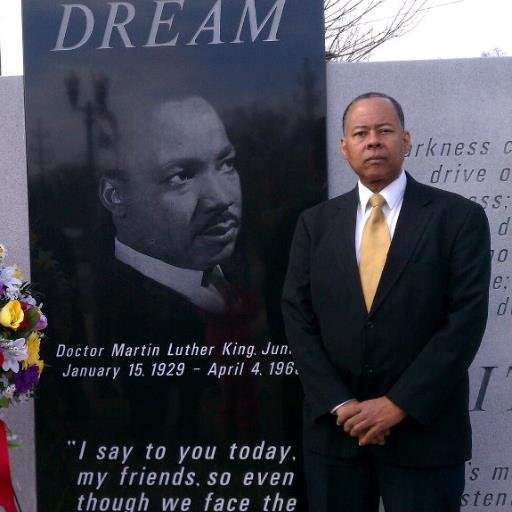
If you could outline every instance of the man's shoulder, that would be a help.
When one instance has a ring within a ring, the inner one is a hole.
[[[415,196],[414,201],[418,197],[423,198],[443,208],[448,208],[453,214],[473,211],[474,212],[478,211],[484,213],[483,208],[477,203],[457,193],[421,183],[408,176],[408,182],[404,198],[411,195]]]
[[[173,288],[166,286],[151,278],[144,275],[140,272],[132,267],[114,258],[110,265],[108,293],[116,295],[119,302],[124,304],[127,309],[139,308],[141,303],[154,305],[155,304],[173,311],[180,311],[184,308],[197,309],[181,294]]]
[[[312,222],[320,222],[325,221],[334,216],[341,210],[345,209],[356,208],[357,206],[357,189],[353,189],[345,193],[324,201],[306,209],[302,212],[301,216],[307,223]]]

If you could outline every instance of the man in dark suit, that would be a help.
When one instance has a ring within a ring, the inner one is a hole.
[[[404,128],[403,111],[395,99],[380,93],[368,93],[353,100],[345,110],[341,151],[359,179],[356,189],[305,211],[298,220],[283,295],[283,310],[287,334],[304,389],[304,448],[310,510],[317,512],[376,512],[380,496],[387,512],[445,512],[458,510],[464,483],[464,462],[471,457],[471,433],[468,411],[468,368],[480,343],[486,325],[490,266],[489,231],[486,216],[479,206],[455,194],[419,184],[402,170],[404,156],[410,148],[410,135]]]

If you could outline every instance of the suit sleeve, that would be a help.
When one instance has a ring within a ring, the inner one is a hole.
[[[324,349],[318,320],[314,310],[314,303],[311,293],[310,279],[311,251],[311,238],[303,214],[299,219],[295,232],[292,244],[282,300],[282,309],[287,337],[305,394],[307,402],[311,405],[313,413],[317,419],[331,411],[334,407],[354,397],[342,381]]]
[[[389,398],[419,422],[427,425],[433,421],[447,399],[461,380],[467,378],[467,371],[479,347],[485,329],[488,312],[488,301],[490,274],[490,238],[488,221],[482,208],[472,204],[456,235],[449,260],[447,288],[447,313],[445,322],[436,332],[411,364],[387,394]]]

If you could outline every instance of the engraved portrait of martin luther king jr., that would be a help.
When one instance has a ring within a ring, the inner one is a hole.
[[[114,151],[106,151],[101,157],[101,174],[99,182],[99,195],[101,203],[110,212],[116,232],[115,245],[115,259],[134,271],[168,289],[171,293],[207,312],[223,314],[228,307],[226,289],[230,287],[221,270],[221,264],[230,258],[234,250],[241,222],[242,199],[239,175],[234,164],[235,150],[228,137],[223,123],[214,108],[203,98],[195,96],[169,100],[131,114],[130,121],[126,126],[120,125]]]

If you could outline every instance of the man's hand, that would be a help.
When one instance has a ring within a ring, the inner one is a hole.
[[[365,443],[366,445],[375,444],[380,446],[384,446],[386,442],[386,437],[388,437],[391,433],[389,429],[387,430],[379,433],[370,438],[367,439]],[[366,432],[360,436],[359,437],[359,443],[362,447],[361,443],[361,439],[365,434],[366,436]]]
[[[338,418],[338,424],[343,425],[344,431],[348,433],[353,437],[358,437],[360,446],[371,444],[382,444],[386,435],[389,435],[390,428],[402,421],[406,415],[404,411],[385,396],[361,402],[357,402],[357,406],[352,406],[350,410],[345,413],[336,411]],[[343,409],[353,404],[351,402],[338,409]],[[343,421],[340,423],[340,414],[342,414]]]
[[[343,427],[346,421],[355,415],[361,412],[360,403],[359,401],[354,399],[338,407],[335,411],[336,417],[337,415],[336,423],[338,426]]]
[[[336,421],[337,425],[343,428],[348,420],[361,413],[362,409],[361,407],[362,403],[356,400],[353,400],[337,408],[335,412],[337,417]],[[377,444],[381,446],[385,444],[385,439],[390,433],[389,429],[382,432],[377,433],[370,438],[367,439],[366,444]],[[367,433],[365,430],[362,434],[363,435]]]

